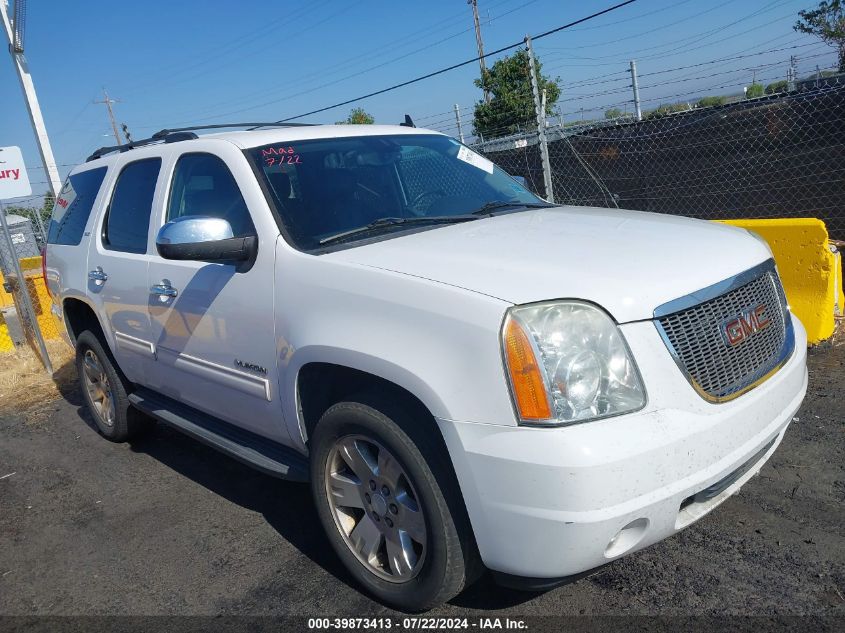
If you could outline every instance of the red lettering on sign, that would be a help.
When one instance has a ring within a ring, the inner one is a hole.
[[[67,209],[68,204],[67,200],[66,200],[62,198],[58,198],[56,202],[57,202],[57,204],[63,208]]]

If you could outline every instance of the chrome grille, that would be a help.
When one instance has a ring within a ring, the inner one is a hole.
[[[732,279],[660,307],[655,313],[657,327],[674,358],[696,390],[707,400],[719,402],[736,397],[750,388],[780,365],[792,351],[793,335],[782,286],[772,262],[768,262]],[[725,332],[725,324],[762,304],[766,306],[771,324],[733,345],[727,344]],[[694,296],[699,302],[690,305]]]

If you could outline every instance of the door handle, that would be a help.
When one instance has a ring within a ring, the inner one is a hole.
[[[103,271],[102,267],[98,266],[93,270],[89,271],[88,276],[89,280],[94,281],[96,285],[102,285],[108,279],[108,275]]]
[[[168,280],[163,280],[158,284],[151,286],[150,293],[158,295],[164,298],[171,297],[176,297],[178,293],[177,289],[173,288]]]

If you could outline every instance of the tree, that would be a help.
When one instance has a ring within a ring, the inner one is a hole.
[[[754,98],[762,96],[766,93],[765,92],[763,85],[755,82],[751,84],[748,88],[746,92],[746,98]]]
[[[707,107],[720,106],[726,104],[726,98],[723,96],[705,96],[698,100],[697,106],[702,108]]]
[[[826,43],[837,49],[839,72],[845,72],[845,9],[841,0],[821,1],[816,9],[799,11],[800,18],[793,27],[795,31],[808,34],[816,35]]]
[[[765,88],[765,94],[773,94],[785,92],[787,91],[788,83],[786,80],[781,80],[768,84]]]
[[[661,104],[655,109],[645,114],[645,118],[649,119],[658,118],[671,114],[690,110],[691,106],[686,103],[676,103],[674,104]]]
[[[624,116],[623,111],[619,108],[613,108],[606,110],[604,115],[606,119],[610,120],[620,118]]]
[[[515,133],[521,129],[536,128],[536,117],[530,75],[528,53],[524,50],[519,50],[512,55],[505,57],[495,62],[492,67],[486,70],[480,79],[475,80],[475,85],[491,95],[489,103],[481,101],[475,105],[473,125],[474,133],[485,138],[493,138]],[[560,95],[560,89],[556,80],[551,80],[542,74],[540,61],[535,58],[540,93],[546,90],[546,116],[554,112],[553,107]]]
[[[346,120],[344,121],[337,122],[337,124],[374,124],[374,117],[368,113],[362,108],[353,108],[350,112]]]

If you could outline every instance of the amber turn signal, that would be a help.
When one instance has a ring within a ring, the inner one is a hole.
[[[541,371],[533,351],[527,334],[521,325],[512,317],[506,321],[503,337],[505,356],[512,389],[519,416],[524,420],[546,420],[552,417],[545,387]]]

